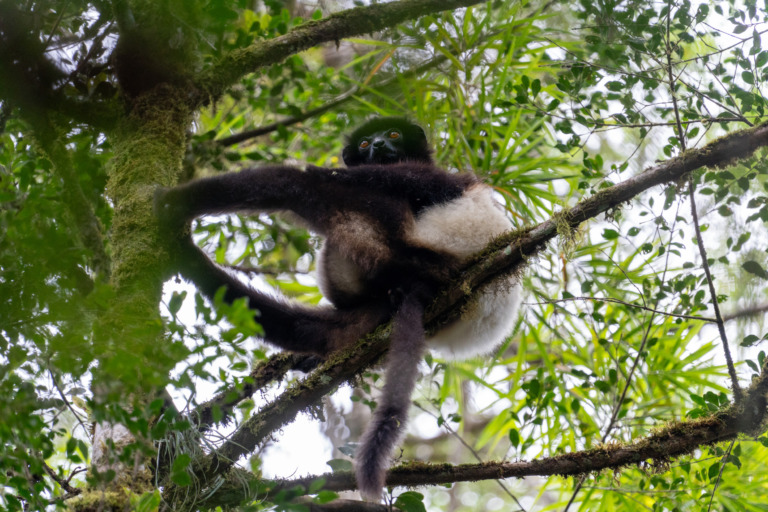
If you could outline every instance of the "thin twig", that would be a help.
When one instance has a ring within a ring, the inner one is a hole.
[[[742,398],[742,394],[732,360],[722,317],[720,313],[717,297],[708,263],[706,251],[701,234],[695,200],[695,185],[693,178],[689,175],[689,190],[691,210],[696,236],[697,245],[702,259],[702,266],[705,272],[712,299],[713,306],[729,372],[732,382],[735,400],[739,402]],[[679,113],[675,91],[675,81],[672,71],[671,51],[669,27],[671,12],[667,15],[667,67],[670,91],[672,97],[675,115],[678,124],[677,128],[679,143],[682,151],[686,151],[685,133],[680,122]]]
[[[57,391],[61,399],[62,399],[66,406],[74,416],[77,421],[82,428],[86,435],[89,433],[89,429],[84,425],[84,421],[79,413],[74,410],[74,409],[63,393],[52,370],[49,369],[49,373],[51,377],[54,387]]]
[[[473,447],[466,442],[458,433],[449,426],[447,422],[443,422],[441,426],[443,428],[460,442],[473,456],[478,462],[482,463],[486,462]],[[501,479],[496,479],[496,481],[502,489],[517,505],[522,512],[527,512],[514,494],[509,490]],[[412,402],[416,407],[436,419],[437,419],[437,415],[433,412],[426,409],[417,402]]]
[[[60,9],[59,15],[55,21],[45,42],[43,47],[47,47],[50,43],[56,31],[57,30],[64,15],[69,2],[65,1],[62,5],[59,6],[59,11]]]
[[[682,152],[686,151],[685,133],[681,123],[677,97],[675,91],[675,79],[673,75],[672,52],[670,41],[670,26],[671,12],[668,12],[667,16],[666,37],[666,46],[667,70],[669,82],[670,96],[671,94],[673,108],[675,116],[676,128],[678,135],[678,139]],[[668,9],[671,9],[671,5],[668,3]]]
[[[711,495],[707,512],[711,512],[713,502],[716,491],[721,481],[722,475],[728,459],[736,441],[736,439],[733,439],[721,460],[721,466]]]
[[[731,355],[723,320],[720,311],[716,292],[708,263],[706,250],[703,241],[700,228],[695,200],[695,184],[692,177],[689,177],[689,192],[691,209],[697,244],[702,260],[702,266],[705,272],[706,277],[711,297],[717,325],[721,340],[730,378],[731,378],[735,401],[740,402],[743,397],[742,391],[739,385],[737,376]]]
[[[768,312],[768,304],[762,304],[749,307],[724,315],[723,318],[724,321],[728,321],[740,318],[758,315],[759,314]]]
[[[220,265],[224,268],[248,274],[255,274],[271,276],[277,276],[284,273],[303,275],[308,274],[308,271],[304,271],[296,269],[289,269],[283,270],[278,268],[272,267],[257,266],[257,267],[237,265]]]
[[[380,81],[372,85],[365,83],[358,85],[334,99],[324,104],[296,115],[275,122],[219,139],[214,142],[221,146],[229,146],[276,131],[280,127],[287,127],[304,121],[331,110],[345,103],[359,94],[363,94],[386,87],[401,79],[419,75],[430,69],[438,66],[447,60],[447,56],[441,55],[430,59],[424,63],[398,75]]]
[[[524,303],[526,305],[533,305],[552,304],[565,302],[582,301],[590,301],[607,302],[621,304],[626,306],[643,310],[658,314],[675,318],[679,318],[691,320],[696,320],[714,323],[718,321],[714,318],[690,315],[675,314],[662,311],[657,309],[628,302],[613,298],[605,298],[580,296],[561,299],[555,299],[538,302]]]
[[[74,488],[69,484],[70,479],[64,480],[58,476],[54,470],[45,462],[43,462],[43,468],[50,478],[56,482],[64,491],[70,495],[77,495],[82,493],[82,489]]]

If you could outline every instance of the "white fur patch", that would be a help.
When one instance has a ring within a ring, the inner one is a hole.
[[[493,199],[491,188],[484,185],[474,185],[458,198],[449,202],[429,208],[419,214],[415,220],[415,225],[409,237],[419,245],[454,255],[463,260],[482,250],[495,237],[511,229],[512,225],[506,216],[500,204]]]
[[[471,186],[460,198],[428,209],[416,216],[414,228],[408,237],[418,244],[436,250],[455,255],[461,259],[466,259],[485,248],[493,238],[513,228],[499,203],[494,200],[491,187],[483,185]],[[514,277],[495,281],[484,288],[459,321],[445,327],[429,339],[429,345],[448,358],[463,358],[489,352],[509,335],[514,323],[520,300],[520,288]]]
[[[511,277],[492,282],[482,290],[470,307],[459,320],[441,329],[428,340],[429,346],[442,356],[449,359],[464,359],[477,355],[489,353],[495,348],[510,334],[515,322],[518,308],[521,298],[521,286],[515,282],[516,278]]]
[[[362,292],[366,277],[366,270],[375,267],[377,261],[391,258],[390,249],[378,226],[368,217],[355,213],[337,214],[333,222],[334,230],[328,234],[327,239],[320,252],[317,265],[320,289],[324,296],[333,300],[335,296],[344,295],[355,296]],[[343,253],[333,249],[341,246],[345,249]]]
[[[326,297],[333,297],[335,291],[350,295],[356,295],[362,292],[362,284],[365,277],[359,266],[355,264],[352,260],[336,251],[328,249],[329,244],[324,244],[318,255],[317,267],[318,285],[322,293]]]

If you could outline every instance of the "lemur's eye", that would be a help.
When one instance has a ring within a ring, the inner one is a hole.
[[[359,148],[362,149],[363,149],[367,148],[370,144],[371,143],[367,140],[362,140],[359,144]]]
[[[392,130],[388,133],[389,138],[392,139],[397,139],[401,137],[400,131]]]

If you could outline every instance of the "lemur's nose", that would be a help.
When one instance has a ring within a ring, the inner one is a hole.
[[[386,142],[382,139],[375,139],[373,143],[373,145],[375,148],[379,148],[383,146],[385,143]]]

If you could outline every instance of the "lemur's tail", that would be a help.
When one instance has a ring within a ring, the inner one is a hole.
[[[374,500],[380,499],[392,450],[404,430],[407,420],[411,396],[418,374],[418,366],[425,349],[425,338],[423,324],[423,306],[414,293],[405,296],[399,309],[393,319],[393,328],[386,366],[386,381],[374,415],[363,436],[356,457],[356,478],[359,489],[366,498]]]

